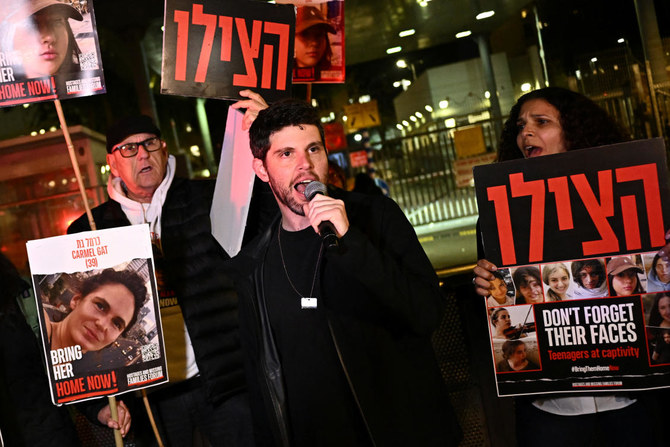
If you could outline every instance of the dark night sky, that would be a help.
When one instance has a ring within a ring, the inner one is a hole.
[[[542,20],[548,24],[543,31],[547,56],[561,62],[563,72],[572,72],[575,60],[586,57],[589,53],[617,47],[617,38],[624,37],[629,41],[634,55],[642,60],[639,32],[633,0],[537,0],[538,7]],[[132,112],[137,106],[132,71],[137,69],[125,55],[124,39],[131,33],[142,34],[153,18],[160,23],[163,12],[163,0],[142,0],[133,4],[132,15],[113,0],[98,0],[94,2],[108,93],[102,97],[81,98],[63,103],[73,124],[81,123],[103,132],[111,116]],[[392,87],[392,83],[403,76],[395,66],[396,56],[347,68],[347,85],[314,85],[312,96],[323,98],[320,102],[324,107],[338,102],[327,98],[334,95],[356,98],[363,94],[370,94],[392,106],[392,98],[401,91]],[[477,45],[470,39],[463,39],[409,55],[415,62],[417,74],[430,67],[478,57]],[[178,122],[192,121],[193,106],[191,98],[177,98],[156,94],[156,100],[160,113],[173,116]],[[664,37],[670,37],[670,0],[655,0],[660,33]],[[213,100],[207,103],[208,110],[216,120],[224,119],[229,102]],[[49,105],[41,107],[45,112],[37,115],[34,120],[55,121],[53,108]],[[527,46],[536,38],[531,23],[526,23],[524,32]],[[223,135],[219,125],[212,128],[212,138],[216,146]],[[294,86],[294,96],[305,97],[305,86]]]

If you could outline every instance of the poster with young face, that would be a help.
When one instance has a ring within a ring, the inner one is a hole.
[[[344,0],[277,0],[278,3],[295,5],[296,11],[295,36],[293,67],[293,83],[343,83],[345,79],[345,44],[344,21]]]
[[[162,94],[229,99],[239,99],[239,90],[250,89],[259,93],[269,102],[291,96],[291,75],[295,16],[291,7],[255,1],[224,2],[215,0],[195,2],[191,0],[165,0],[165,6],[161,90]]]
[[[28,241],[27,248],[53,402],[57,404],[70,403],[108,395],[115,395],[156,385],[168,381],[152,249],[148,225],[134,225],[124,227]]]
[[[480,216],[481,236],[486,258],[498,266],[487,302],[487,315],[499,396],[533,394],[626,391],[670,387],[670,273],[665,234],[670,226],[670,194],[664,144],[660,138],[567,152],[560,154],[474,167],[474,177]]]
[[[105,93],[105,85],[92,1],[42,0],[0,0],[0,107]]]

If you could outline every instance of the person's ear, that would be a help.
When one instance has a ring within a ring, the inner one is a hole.
[[[77,294],[72,297],[69,304],[70,309],[73,310],[76,308],[81,298],[81,295]]]
[[[258,158],[254,158],[252,164],[254,171],[259,178],[264,182],[268,183],[269,181],[269,176],[266,169],[264,162],[264,161]]]
[[[108,166],[109,164],[110,170],[115,177],[119,176],[116,162],[116,158],[114,154],[107,154],[106,159]]]

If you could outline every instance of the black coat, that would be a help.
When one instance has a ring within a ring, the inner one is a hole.
[[[197,181],[174,178],[166,197],[161,216],[161,243],[163,248],[165,271],[164,278],[170,288],[175,290],[193,346],[198,367],[210,402],[215,405],[245,389],[243,366],[238,330],[238,299],[230,277],[222,274],[224,261],[229,257],[211,234],[210,211],[214,187],[214,181]],[[118,202],[110,200],[91,210],[98,230],[131,225]],[[68,227],[68,234],[90,230],[87,216],[83,215]]]
[[[337,189],[330,194],[344,200],[350,228],[342,238],[338,252],[326,252],[322,263],[319,307],[324,309],[344,374],[349,378],[363,418],[376,446],[446,446],[458,444],[461,434],[434,356],[430,338],[440,321],[444,302],[435,273],[410,224],[395,202],[385,197],[348,193]],[[264,257],[277,223],[264,233],[229,263],[239,274],[241,334],[247,362],[252,403],[264,402],[263,408],[253,408],[259,433],[265,428],[266,437],[260,441],[269,445],[289,445],[281,365],[265,310],[263,277]]]
[[[16,300],[23,299],[22,294],[27,292],[30,286],[21,279],[9,260],[0,254],[0,426],[6,446],[45,447],[75,446],[80,445],[73,422],[66,406],[57,407],[51,402],[48,378],[44,366],[42,349],[19,307]]]

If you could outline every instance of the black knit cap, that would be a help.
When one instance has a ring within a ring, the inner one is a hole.
[[[143,133],[153,134],[160,138],[161,136],[161,132],[150,117],[145,115],[140,115],[136,116],[129,116],[121,119],[108,128],[106,139],[107,152],[111,153],[113,147],[131,135]]]

